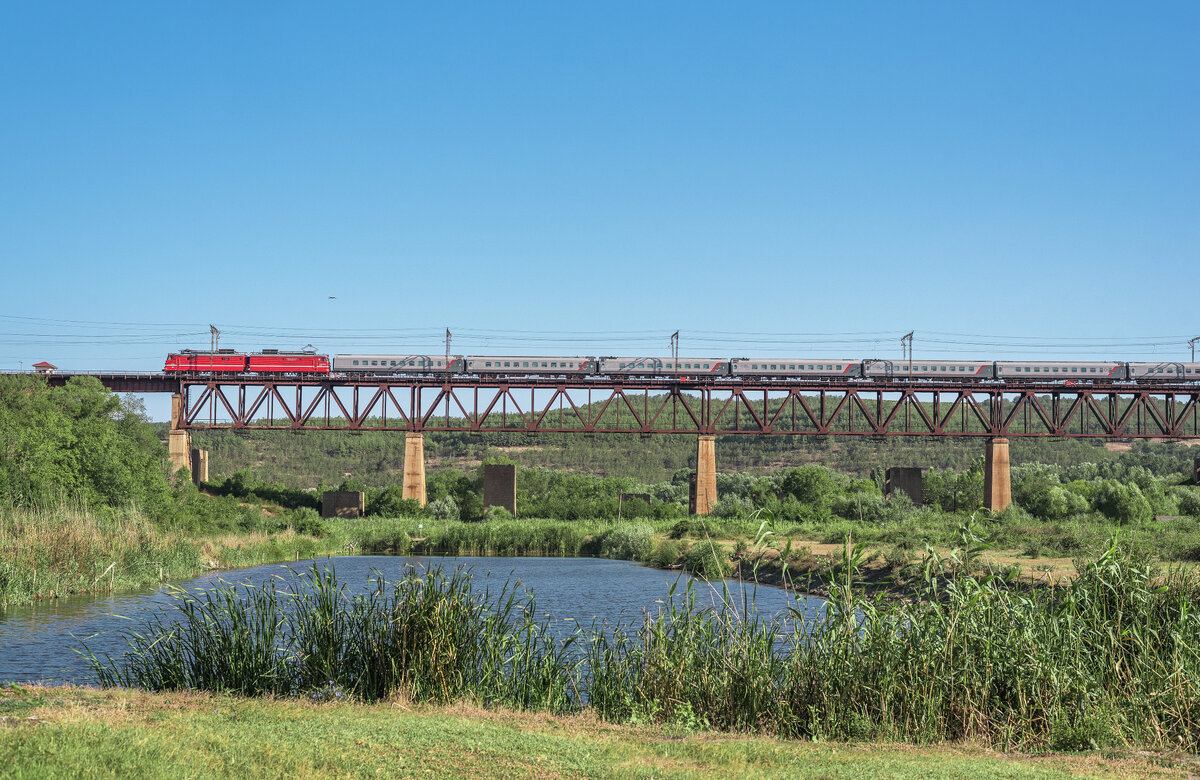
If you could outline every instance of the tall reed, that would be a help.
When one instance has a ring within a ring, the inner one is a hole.
[[[397,519],[352,521],[345,524],[345,533],[358,540],[364,553],[464,555],[529,556],[569,557],[596,553],[598,535],[613,524],[599,521],[564,521],[529,518],[507,521],[451,522],[428,519]]]
[[[0,507],[0,608],[44,598],[145,587],[173,579],[191,577],[211,568],[228,568],[342,552],[346,541],[336,534],[320,538],[298,534],[289,528],[280,532],[206,535],[166,529],[136,508],[65,506],[47,509]]]
[[[52,596],[141,586],[200,571],[201,560],[197,548],[180,534],[160,530],[136,509],[89,508],[76,506],[53,509],[0,508],[0,607],[27,602],[39,596]]]
[[[280,588],[277,580],[261,586],[227,584],[202,593],[176,590],[176,612],[153,617],[147,630],[126,634],[131,650],[120,662],[86,653],[100,683],[151,689],[204,689],[251,695],[311,693],[331,684],[371,702],[400,692],[415,701],[445,702],[467,697],[481,702],[559,711],[570,709],[574,700],[571,642],[558,642],[547,631],[545,621],[536,620],[536,602],[507,586],[496,596],[472,591],[469,572],[461,569],[448,575],[436,568],[421,576],[412,569],[397,583],[375,579],[365,594],[350,594],[332,569],[312,568],[290,587]]]

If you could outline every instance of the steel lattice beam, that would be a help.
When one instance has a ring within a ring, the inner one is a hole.
[[[744,383],[727,379],[700,384],[667,380],[577,381],[529,380],[486,381],[466,379],[449,382],[395,379],[373,380],[222,379],[212,381],[185,379],[179,382],[184,401],[181,428],[194,429],[398,431],[594,433],[911,436],[1200,439],[1200,415],[1196,414],[1200,385],[1144,386],[1057,385],[1015,386],[992,383]]]

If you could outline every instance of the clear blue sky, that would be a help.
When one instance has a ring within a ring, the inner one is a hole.
[[[445,326],[455,331],[456,353],[664,354],[671,331],[682,330],[684,354],[898,357],[898,335],[915,328],[918,356],[1182,357],[1200,328],[1196,305],[1200,234],[1200,3],[890,2],[623,3],[288,3],[154,2],[6,3],[0,14],[0,369],[47,358],[66,369],[158,369],[168,348],[208,346],[208,322],[224,330],[222,347],[439,352]]]

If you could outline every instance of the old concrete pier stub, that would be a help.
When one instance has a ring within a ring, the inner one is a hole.
[[[886,470],[885,495],[890,498],[897,492],[905,493],[912,501],[915,507],[921,507],[923,503],[922,469],[918,467],[891,467]]]
[[[191,451],[191,469],[193,482],[198,485],[209,480],[209,450],[194,448]]]
[[[484,503],[485,509],[496,506],[503,507],[512,515],[516,516],[516,500],[515,465],[484,465]]]
[[[358,518],[365,515],[365,493],[358,491],[325,491],[322,496],[322,504],[321,517],[326,518]]]
[[[173,471],[177,471],[182,468],[192,473],[190,438],[189,430],[179,428],[182,416],[183,398],[181,394],[175,393],[172,397],[170,428],[168,435],[168,449]]]

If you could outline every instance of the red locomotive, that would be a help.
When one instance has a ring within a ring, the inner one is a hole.
[[[171,353],[167,357],[164,369],[165,373],[243,373],[246,369],[248,355],[230,350],[206,351],[192,350],[183,350],[177,353]]]
[[[169,373],[216,374],[250,373],[267,374],[330,374],[330,363],[328,357],[307,351],[293,352],[265,349],[258,353],[247,354],[229,350],[208,351],[188,350],[168,354],[163,371]]]

